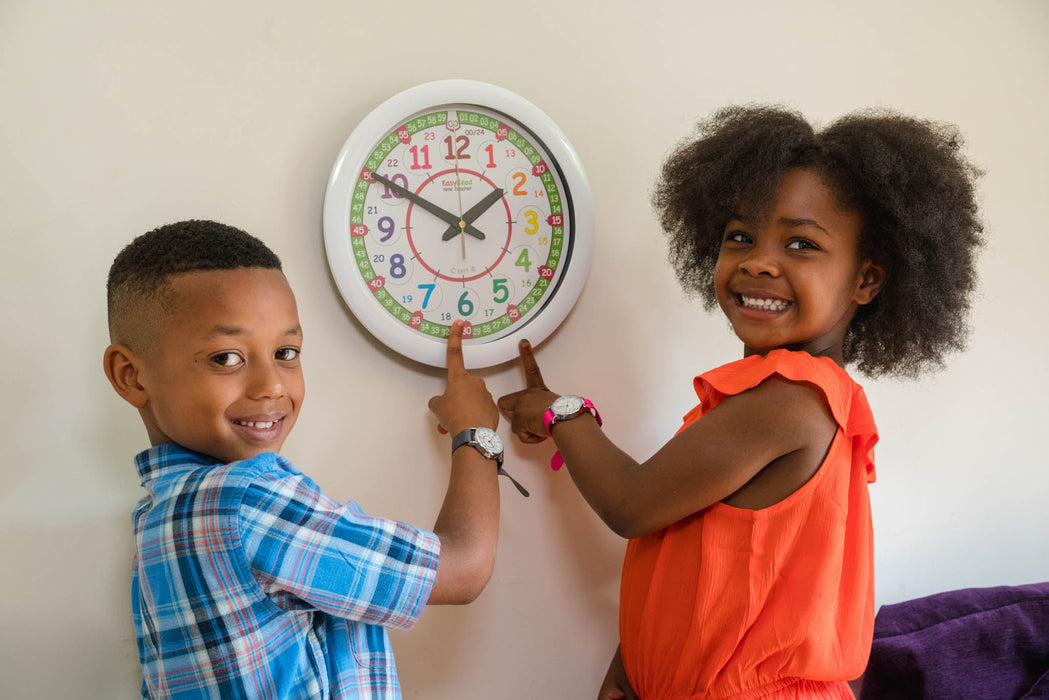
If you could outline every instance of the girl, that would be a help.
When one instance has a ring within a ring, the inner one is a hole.
[[[871,645],[874,613],[871,518],[867,485],[874,480],[873,448],[878,436],[863,390],[842,367],[849,362],[866,374],[914,376],[942,365],[944,355],[964,345],[969,298],[975,283],[974,254],[982,239],[972,185],[978,173],[959,152],[960,138],[954,128],[887,113],[851,114],[818,133],[796,113],[772,107],[727,108],[702,125],[697,138],[674,152],[665,164],[653,198],[670,241],[671,259],[684,286],[724,312],[743,345],[743,359],[702,374],[693,382],[700,401],[673,439],[641,465],[619,450],[602,432],[597,410],[589,401],[548,391],[527,342],[520,346],[527,387],[498,401],[521,441],[537,442],[551,435],[572,477],[589,504],[628,543],[621,583],[620,642],[598,697],[655,700],[706,698],[853,698],[846,682],[862,674]]]

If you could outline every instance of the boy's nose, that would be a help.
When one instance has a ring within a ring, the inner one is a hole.
[[[250,398],[275,398],[281,396],[284,390],[281,374],[278,368],[270,363],[256,363],[252,369],[250,383],[248,389]]]

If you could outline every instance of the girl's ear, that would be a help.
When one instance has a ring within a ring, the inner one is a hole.
[[[111,344],[106,348],[103,359],[104,371],[115,391],[125,400],[133,406],[139,409],[144,408],[148,402],[148,395],[139,378],[139,369],[141,361],[127,346],[120,344]]]
[[[884,283],[885,277],[885,272],[883,267],[870,261],[866,261],[861,268],[861,279],[860,284],[857,290],[855,299],[859,305],[864,305],[870,303],[877,295],[880,291]]]

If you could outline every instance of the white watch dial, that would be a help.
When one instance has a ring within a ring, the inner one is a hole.
[[[494,455],[502,453],[504,448],[501,438],[496,432],[486,427],[476,428],[475,439],[478,445],[488,452]]]
[[[573,395],[565,395],[557,398],[552,404],[551,409],[556,416],[568,416],[580,412],[584,405],[584,401],[581,397]]]

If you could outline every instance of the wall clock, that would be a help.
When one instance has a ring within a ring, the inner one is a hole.
[[[468,368],[492,366],[516,358],[518,339],[527,338],[537,346],[564,320],[580,294],[590,268],[594,241],[592,197],[581,163],[563,133],[538,107],[504,88],[470,80],[442,80],[409,88],[376,107],[353,131],[337,156],[326,190],[323,223],[326,254],[338,290],[353,313],[374,336],[399,354],[432,366],[445,367],[445,343],[452,321],[464,319],[464,359]]]

